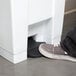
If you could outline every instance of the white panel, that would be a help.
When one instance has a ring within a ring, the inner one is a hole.
[[[13,49],[15,54],[25,50],[26,52],[27,50],[27,27],[28,29],[27,24],[27,12],[28,0],[11,0],[11,2],[12,6],[11,4],[12,10],[12,22],[13,36]]]
[[[29,9],[28,13],[29,17],[29,24],[32,24],[49,18],[52,16],[52,1],[54,0],[29,0]]]

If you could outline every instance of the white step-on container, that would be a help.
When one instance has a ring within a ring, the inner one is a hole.
[[[62,30],[63,24],[64,8],[65,4],[65,0],[0,0],[0,52],[1,56],[2,56],[8,60],[14,63],[18,63],[27,59],[27,41],[29,36],[33,36],[33,35],[35,36],[35,40],[38,41],[44,42],[56,45],[60,43]]]

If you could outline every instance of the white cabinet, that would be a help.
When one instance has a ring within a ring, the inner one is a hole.
[[[14,63],[18,63],[27,59],[27,44],[28,36],[35,35],[36,35],[35,38],[36,41],[41,41],[53,44],[53,45],[61,43],[60,42],[62,29],[63,23],[64,10],[65,0],[0,0],[0,52],[1,56],[2,56],[8,60]]]

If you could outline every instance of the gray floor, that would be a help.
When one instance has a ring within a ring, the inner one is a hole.
[[[21,63],[15,65],[10,62],[6,60],[2,57],[0,57],[0,76],[76,76],[76,63],[70,62],[68,61],[56,60],[49,59],[42,57],[43,58],[29,59]],[[75,13],[71,15],[66,15],[64,21],[64,25],[62,38],[64,38],[66,34],[72,27],[76,26],[76,13]]]
[[[69,61],[55,60],[45,58],[41,57],[43,58],[29,59],[21,63],[15,65],[4,59],[5,58],[0,57],[0,76],[76,76],[76,63],[70,62]]]

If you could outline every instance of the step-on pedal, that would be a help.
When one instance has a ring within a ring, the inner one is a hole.
[[[40,44],[44,42],[37,42],[31,37],[29,37],[28,40],[28,49],[27,54],[29,58],[33,58],[42,57],[42,55],[39,51],[39,49],[38,49]]]

